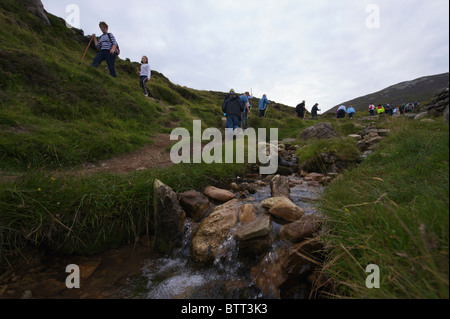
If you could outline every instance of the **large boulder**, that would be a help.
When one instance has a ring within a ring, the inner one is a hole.
[[[290,192],[289,179],[285,176],[277,175],[272,178],[270,182],[271,192],[272,197],[278,197],[283,196],[289,198],[290,198]]]
[[[243,224],[232,234],[240,241],[244,241],[255,238],[262,237],[267,235],[271,232],[272,228],[272,223],[270,215],[264,215],[266,216],[260,217],[249,223]]]
[[[215,208],[211,214],[201,222],[196,233],[191,242],[190,252],[192,257],[196,262],[203,263],[213,262],[216,256],[218,248],[229,235],[230,231],[237,225],[238,219],[238,212],[243,203],[236,199],[232,200]]]
[[[203,215],[208,209],[211,205],[209,201],[207,196],[195,190],[192,190],[179,194],[181,204],[187,215],[192,218],[197,222],[198,222],[202,219]]]
[[[302,132],[300,136],[302,140],[319,139],[326,139],[336,137],[338,136],[336,132],[334,130],[331,123],[323,122],[322,122],[306,129]]]
[[[290,296],[283,295],[284,291],[288,291],[293,286],[313,272],[315,268],[315,264],[310,256],[314,254],[320,247],[319,242],[315,239],[303,242],[299,244],[289,244],[279,248],[273,252],[269,252],[261,259],[259,263],[251,269],[251,275],[255,284],[260,290],[264,298],[273,298],[277,299]]]
[[[182,232],[185,222],[186,214],[180,204],[176,193],[168,186],[163,183],[159,180],[155,180],[154,185],[154,211],[156,224],[155,227],[155,240],[156,248],[166,253],[175,247],[180,245],[182,241]]]
[[[28,11],[35,15],[39,18],[47,25],[51,25],[51,24],[47,16],[46,12],[42,3],[41,0],[22,0],[18,1],[21,2]]]
[[[217,188],[213,186],[209,186],[204,189],[203,193],[210,198],[217,201],[224,203],[236,198],[235,194],[227,190]]]
[[[280,237],[282,240],[294,242],[295,243],[300,241],[306,237],[311,237],[319,228],[321,224],[319,219],[313,215],[308,215],[295,222],[285,225],[281,228],[280,233]]]
[[[429,115],[434,116],[440,116],[444,115],[444,119],[445,119],[446,109],[447,111],[447,117],[448,119],[449,97],[449,89],[448,87],[444,89],[437,93],[430,103],[429,103],[423,108],[421,108],[421,110],[426,111]]]
[[[255,207],[251,204],[246,204],[242,206],[239,211],[239,222],[242,223],[249,223],[255,220],[256,218]]]
[[[269,209],[269,213],[279,218],[292,222],[296,221],[300,219],[304,216],[304,210],[296,205],[288,198],[281,196],[283,197],[276,197],[267,199],[262,202],[262,206]]]

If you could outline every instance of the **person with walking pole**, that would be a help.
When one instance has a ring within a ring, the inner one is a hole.
[[[268,106],[270,103],[270,102],[267,98],[267,96],[268,95],[264,94],[259,103],[259,117],[264,117],[265,119],[266,115]]]
[[[108,32],[108,25],[104,22],[100,22],[99,27],[103,33],[98,40],[95,34],[93,34],[93,37],[96,48],[100,49],[93,61],[92,66],[97,68],[102,62],[106,60],[111,76],[117,77],[115,69],[115,61],[116,57],[120,54],[120,50],[117,42],[113,34]]]
[[[93,39],[94,39],[95,35],[93,34],[90,39],[88,46],[87,46],[83,56],[81,60],[81,62],[83,62],[89,48],[91,44]]]

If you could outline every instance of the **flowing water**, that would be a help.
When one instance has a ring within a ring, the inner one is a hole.
[[[192,229],[191,223],[187,222],[184,231],[184,239],[182,247],[175,251],[172,255],[161,258],[147,260],[142,268],[142,274],[129,282],[128,295],[123,295],[122,298],[168,299],[255,299],[264,297],[254,285],[249,271],[259,260],[240,256],[236,241],[233,236],[228,237],[222,244],[219,250],[220,252],[211,266],[207,267],[195,263],[190,259],[189,248]],[[298,179],[298,184],[291,189],[291,198],[294,203],[305,210],[305,214],[318,214],[315,202],[322,192],[324,187],[310,186]],[[256,193],[242,200],[246,203],[257,205],[271,196],[270,186],[258,186]],[[286,243],[276,239],[268,254],[269,258],[275,259],[276,249]],[[273,221],[273,234],[276,238],[283,222]]]
[[[24,296],[41,299],[55,298],[122,299],[252,299],[265,298],[255,286],[250,274],[251,268],[259,262],[258,258],[241,255],[233,236],[228,237],[222,244],[213,264],[206,266],[194,263],[190,258],[189,249],[191,237],[195,227],[189,220],[184,227],[184,240],[181,247],[168,256],[150,257],[156,255],[144,247],[131,245],[93,257],[71,257],[41,256],[35,260],[42,260],[32,265],[24,265],[24,269],[11,274],[5,285],[0,284],[0,298],[20,298]],[[319,214],[315,206],[316,199],[321,195],[323,188],[303,182],[301,178],[290,176],[291,181],[296,185],[291,190],[291,198],[295,204],[304,209],[306,214]],[[82,281],[82,289],[67,289],[64,283],[67,276],[65,269],[68,264],[86,265],[92,269],[93,273],[89,279]],[[257,187],[255,194],[248,195],[241,201],[259,206],[263,200],[271,197],[270,186],[263,184]],[[277,248],[286,243],[275,239],[267,257],[275,260]],[[273,238],[277,237],[283,222],[273,218]]]

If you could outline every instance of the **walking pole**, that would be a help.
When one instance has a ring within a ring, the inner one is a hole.
[[[269,107],[270,104],[267,104],[264,116],[265,119],[267,116],[267,114]]]
[[[81,62],[83,62],[86,54],[90,46],[93,39],[93,35],[92,35],[89,43],[81,60]]]

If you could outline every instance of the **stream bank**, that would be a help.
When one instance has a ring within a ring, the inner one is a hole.
[[[27,261],[14,265],[14,270],[7,271],[0,276],[0,299],[177,299],[244,299],[267,298],[308,298],[310,282],[301,285],[302,290],[285,296],[278,295],[271,282],[260,282],[260,287],[256,284],[254,276],[264,277],[269,268],[274,266],[263,261],[257,269],[259,261],[265,256],[277,263],[291,255],[287,244],[279,240],[281,228],[288,223],[281,218],[271,217],[261,203],[268,198],[272,198],[274,184],[269,183],[274,179],[279,179],[289,187],[291,201],[304,212],[305,216],[318,214],[315,202],[323,190],[323,186],[312,179],[308,181],[296,174],[288,176],[272,176],[262,179],[250,174],[244,178],[236,179],[229,187],[235,198],[231,201],[239,206],[254,207],[250,221],[262,216],[270,219],[270,230],[264,232],[263,236],[255,237],[240,242],[227,234],[220,243],[218,252],[210,263],[198,263],[191,258],[192,249],[191,242],[201,223],[220,207],[227,204],[208,197],[210,204],[205,214],[196,221],[189,216],[184,219],[180,234],[181,242],[169,254],[163,254],[150,246],[154,238],[141,237],[137,244],[131,244],[93,256],[56,256],[33,251],[26,255]],[[65,282],[67,277],[66,266],[71,264],[79,265],[81,273],[81,289],[66,289]],[[239,225],[244,224],[236,221],[232,230],[237,230]],[[250,252],[256,248],[257,253],[240,254],[244,251]]]
[[[319,297],[314,286],[319,282],[321,257],[323,248],[320,242],[320,213],[316,204],[326,185],[337,175],[333,172],[330,176],[314,173],[308,174],[300,170],[295,155],[296,149],[286,143],[280,145],[280,169],[278,175],[263,177],[253,174],[228,182],[228,190],[211,187],[208,192],[197,192],[202,199],[193,202],[206,204],[197,208],[201,211],[199,215],[184,212],[188,201],[184,201],[184,207],[179,203],[181,194],[171,194],[169,200],[160,197],[162,205],[172,205],[181,214],[167,223],[168,229],[179,229],[169,240],[175,243],[164,255],[149,246],[155,239],[143,237],[135,244],[90,257],[69,257],[47,256],[38,253],[0,276],[0,298],[7,299],[29,298],[42,299],[72,298],[101,299],[271,299],[302,299]],[[65,285],[66,274],[65,269],[68,264],[79,264],[82,274],[81,289],[67,289]],[[362,151],[380,140],[375,134],[385,133],[372,126],[356,137]],[[225,219],[230,221],[225,227],[208,232],[209,226]],[[192,244],[201,240],[206,240],[206,245]],[[279,203],[274,198],[287,198]],[[219,192],[219,197],[214,196],[214,191]],[[168,189],[161,194],[170,194]]]

